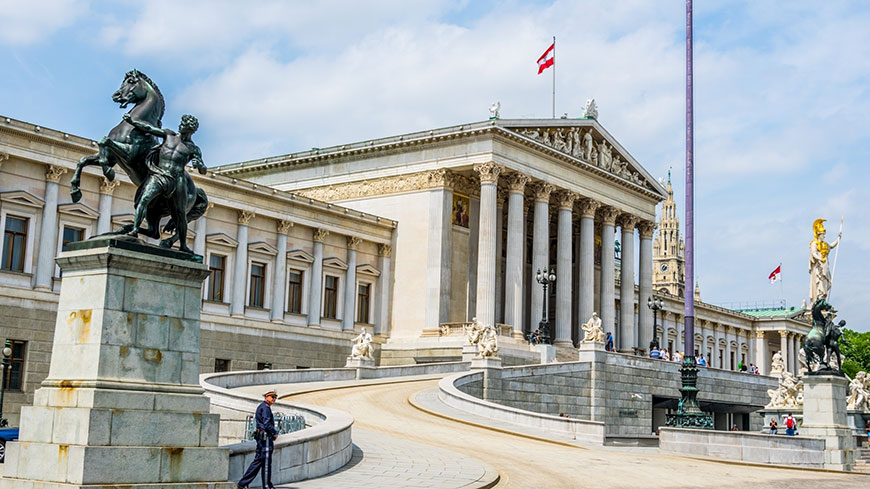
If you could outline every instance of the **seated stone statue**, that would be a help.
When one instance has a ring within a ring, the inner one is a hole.
[[[358,359],[373,360],[373,353],[374,353],[372,344],[373,340],[372,336],[368,332],[366,328],[362,328],[362,332],[352,340],[356,343],[352,346],[351,359]]]
[[[803,388],[802,381],[798,380],[794,375],[787,371],[783,371],[782,376],[779,380],[779,384],[777,389],[771,389],[767,391],[770,401],[766,408],[794,408],[802,406],[803,402]]]
[[[785,366],[783,358],[781,352],[777,351],[773,355],[771,363],[771,370],[770,368],[771,375],[776,375],[785,372]]]
[[[859,371],[856,375],[850,382],[847,401],[847,409],[852,410],[857,410],[870,411],[870,378],[865,371]]]
[[[593,312],[593,313],[589,320],[581,326],[585,336],[582,342],[585,343],[604,343],[604,335],[601,319],[597,316],[597,312]]]
[[[496,357],[498,350],[498,335],[495,327],[491,325],[487,325],[482,328],[480,339],[477,345],[478,347],[478,353],[480,357]]]
[[[471,345],[476,345],[479,343],[482,332],[482,327],[475,317],[472,319],[471,323],[466,324],[464,328],[465,332],[466,338],[467,343]]]

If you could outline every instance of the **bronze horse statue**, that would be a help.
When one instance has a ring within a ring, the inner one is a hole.
[[[138,204],[142,186],[149,174],[148,158],[160,144],[158,138],[134,127],[129,123],[123,120],[98,142],[99,153],[81,158],[72,177],[70,194],[73,202],[78,202],[82,196],[80,185],[82,168],[100,164],[104,175],[110,181],[114,180],[115,174],[113,167],[117,165],[121,167],[131,180],[139,189],[135,195]],[[124,108],[133,103],[129,113],[133,118],[157,127],[162,127],[161,121],[165,108],[164,97],[155,83],[146,75],[134,69],[126,73],[120,88],[112,94],[112,100]],[[189,222],[201,217],[207,209],[207,199],[203,190],[195,186],[192,179],[185,173],[185,190],[188,194],[186,215]],[[146,216],[148,228],[142,231],[144,235],[156,239],[160,237],[159,224],[161,218],[171,215],[169,208],[164,201],[157,201],[148,208]],[[110,234],[125,234],[134,227],[130,224]],[[171,232],[175,229],[175,224],[171,219],[165,226],[164,231]],[[170,238],[161,242],[161,246],[170,247],[176,239]]]
[[[834,324],[832,319],[835,312],[833,307],[824,297],[820,297],[814,303],[811,310],[813,325],[805,340],[803,349],[805,353],[807,365],[819,364],[819,370],[832,371],[829,363],[832,358],[832,354],[836,354],[840,361],[839,344],[841,332],[838,326]],[[841,364],[838,360],[837,369],[841,371]],[[846,321],[841,321],[840,327],[844,326]]]

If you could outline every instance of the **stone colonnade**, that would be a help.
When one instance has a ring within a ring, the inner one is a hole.
[[[524,320],[528,319],[533,331],[543,312],[543,294],[534,279],[535,270],[555,268],[557,275],[555,287],[555,315],[549,318],[554,331],[553,340],[555,345],[570,346],[574,344],[573,325],[582,324],[597,311],[605,329],[614,332],[616,347],[622,351],[632,351],[636,347],[645,348],[652,335],[652,312],[643,304],[639,308],[635,302],[635,276],[639,275],[640,302],[647,300],[643,294],[652,295],[652,238],[654,223],[616,208],[518,172],[508,171],[493,161],[473,166],[480,182],[480,202],[477,250],[475,316],[482,324],[495,324],[497,318],[504,318],[504,323],[511,326],[515,337],[522,337]],[[497,210],[501,203],[497,200],[499,183],[507,187],[506,221],[505,260],[503,274],[498,274],[497,243],[502,239]],[[531,258],[531,274],[526,271],[523,256],[526,243],[524,205],[527,191],[534,204]],[[620,318],[616,317],[614,234],[617,224],[622,230],[622,260],[620,282]],[[595,222],[601,223],[600,300],[595,304]],[[556,257],[550,257],[551,229],[551,200],[555,210]],[[639,230],[640,246],[639,268],[635,269],[634,261],[635,237]],[[524,292],[531,289],[529,310],[525,310]],[[579,221],[579,247],[575,241],[574,221]],[[504,301],[497,298],[498,291],[504,291]],[[579,290],[573,290],[575,279]],[[496,283],[503,276],[503,285]],[[578,249],[579,256],[571,256]]]

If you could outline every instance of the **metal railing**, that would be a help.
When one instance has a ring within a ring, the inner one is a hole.
[[[274,413],[275,428],[278,434],[283,434],[302,430],[306,427],[304,417],[300,415],[288,415],[281,413]],[[254,440],[254,434],[256,430],[256,423],[253,415],[248,415],[246,419],[245,440]]]

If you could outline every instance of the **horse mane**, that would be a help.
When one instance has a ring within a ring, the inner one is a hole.
[[[162,118],[165,112],[165,101],[164,97],[157,84],[146,75],[146,74],[134,69],[133,71],[140,77],[150,84],[157,94],[159,99],[159,115],[157,121],[157,127],[162,127]]]

